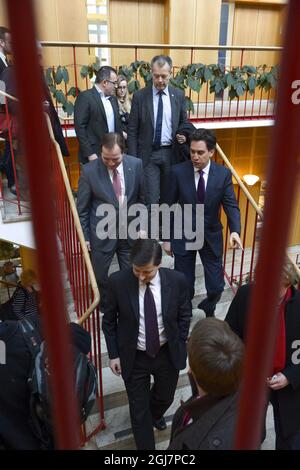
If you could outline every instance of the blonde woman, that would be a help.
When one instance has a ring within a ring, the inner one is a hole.
[[[119,113],[121,121],[122,129],[125,140],[127,139],[127,128],[129,116],[131,108],[131,100],[128,93],[128,85],[127,81],[125,77],[120,74],[117,78],[116,94],[119,107]]]

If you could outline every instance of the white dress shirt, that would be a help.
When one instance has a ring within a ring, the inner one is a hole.
[[[167,339],[164,331],[164,327],[162,314],[161,297],[161,283],[159,271],[158,271],[155,277],[151,281],[149,286],[153,295],[156,307],[159,335],[160,347],[167,342]],[[144,308],[144,297],[147,285],[139,282],[139,332],[137,345],[137,349],[144,351],[146,350],[145,321]]]
[[[202,170],[203,172],[203,176],[205,184],[205,189],[206,191],[208,176],[211,162],[210,159],[206,167]],[[196,189],[197,191],[197,188],[200,177],[199,168],[198,170],[195,166],[194,169],[194,176]]]
[[[172,145],[172,114],[170,98],[168,86],[163,90],[162,96],[163,106],[163,118],[162,123],[161,142],[161,146]],[[154,121],[154,130],[153,141],[155,137],[156,122],[158,107],[159,95],[159,91],[153,86],[153,99]]]
[[[119,175],[121,184],[121,203],[122,205],[124,201],[125,191],[125,181],[123,164],[122,162],[117,168],[116,170]],[[108,169],[109,176],[112,183],[113,183],[113,175],[114,171],[110,169]]]
[[[0,57],[3,62],[6,66],[6,67],[8,66],[7,59],[5,55],[5,54],[2,53],[4,52],[0,52]]]
[[[113,108],[110,100],[111,96],[105,96],[102,90],[95,84],[95,86],[100,95],[104,108],[105,111],[108,128],[108,132],[115,132],[115,121]]]

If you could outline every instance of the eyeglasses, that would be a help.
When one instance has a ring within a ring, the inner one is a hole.
[[[106,81],[112,84],[116,87],[117,85],[117,81],[112,81],[108,79]]]

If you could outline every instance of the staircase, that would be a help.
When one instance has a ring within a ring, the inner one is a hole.
[[[102,353],[101,358],[102,364],[103,382],[104,404],[106,429],[101,431],[86,444],[85,449],[118,450],[135,450],[135,445],[131,429],[127,396],[122,378],[115,376],[111,371],[109,367],[109,361],[104,337],[101,331],[101,345]],[[174,413],[180,404],[180,400],[186,400],[190,395],[190,387],[186,367],[180,374],[174,401],[170,408],[166,412],[165,416],[167,424],[167,429],[163,431],[155,431],[156,449],[166,449],[169,443],[170,427]],[[204,283],[203,269],[199,258],[197,258],[196,279],[196,293],[193,303],[193,316],[191,324],[191,329],[196,322],[205,317],[204,312],[196,308],[199,302],[206,297]],[[224,291],[221,299],[217,306],[216,313],[217,318],[223,319],[227,312],[228,307],[233,297],[232,289],[227,286]],[[88,420],[87,427],[87,433],[91,429],[95,428],[98,421],[98,415],[91,415]],[[162,266],[165,267],[173,268],[173,259],[164,254]],[[118,270],[118,263],[114,260],[111,268],[111,272]]]

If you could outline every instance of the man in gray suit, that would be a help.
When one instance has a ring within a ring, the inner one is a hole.
[[[153,58],[151,62],[153,85],[142,89],[136,92],[133,97],[128,127],[128,153],[142,159],[144,168],[148,204],[156,204],[163,199],[167,186],[171,164],[178,163],[174,160],[173,147],[175,136],[179,142],[181,137],[176,135],[177,128],[187,120],[184,92],[169,85],[172,69],[172,59],[167,56],[160,55]]]
[[[121,270],[131,266],[130,257],[130,251],[133,241],[127,233],[128,225],[133,221],[134,213],[124,222],[121,215],[128,210],[135,204],[145,204],[142,162],[137,158],[124,154],[124,140],[122,134],[108,133],[102,136],[102,151],[100,157],[83,166],[79,182],[77,197],[77,208],[88,249],[91,251],[92,262],[101,295],[101,309],[105,309],[108,272],[113,256],[117,254],[119,265]],[[143,236],[147,222],[147,213],[145,205],[144,217],[140,217],[140,224],[137,223],[135,237]]]
[[[76,133],[79,143],[79,161],[83,164],[98,158],[98,154],[100,150],[103,134],[110,132],[122,132],[117,100],[115,96],[115,91],[117,84],[117,77],[116,70],[108,66],[102,66],[96,74],[95,86],[91,89],[81,92],[76,99],[74,111],[74,122]]]

